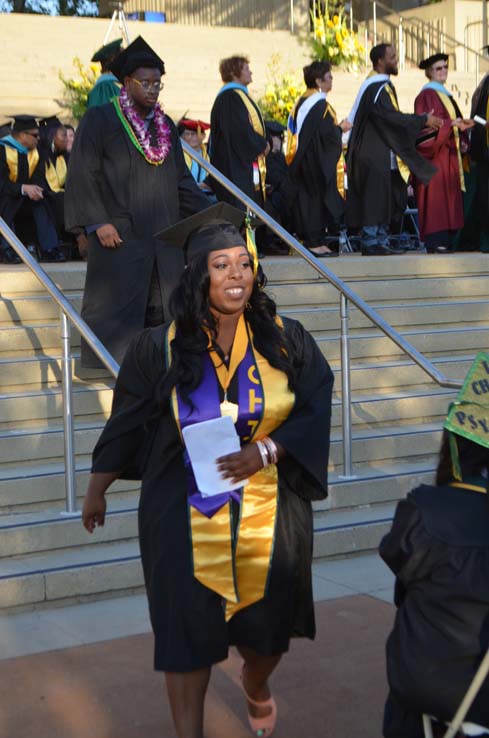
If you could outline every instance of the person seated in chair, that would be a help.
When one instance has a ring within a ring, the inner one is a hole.
[[[489,395],[482,393],[489,384],[489,353],[480,352],[476,358],[446,420],[435,485],[421,484],[398,504],[392,528],[380,543],[380,555],[396,576],[395,590],[396,620],[386,645],[387,673],[390,691],[385,709],[383,735],[387,738],[423,738],[422,714],[435,718],[434,735],[444,736],[447,723],[453,719],[489,646],[489,432]],[[489,735],[489,680],[486,679],[462,723],[462,735],[478,736]]]
[[[10,227],[15,228],[15,218],[33,217],[41,254],[41,260],[58,262],[66,259],[58,247],[58,240],[53,213],[45,197],[47,189],[42,162],[38,149],[39,129],[35,117],[28,115],[18,115],[13,117],[11,133],[0,139],[0,215]],[[4,239],[0,239],[1,258],[5,263],[14,264],[22,261]]]

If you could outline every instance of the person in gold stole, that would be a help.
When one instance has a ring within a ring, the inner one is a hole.
[[[293,637],[315,638],[311,576],[313,530],[311,501],[326,497],[333,374],[315,342],[299,322],[277,315],[275,303],[267,296],[251,238],[245,243],[239,231],[245,214],[222,202],[158,234],[168,246],[183,246],[187,266],[171,299],[173,323],[143,332],[128,348],[116,384],[112,412],[94,452],[92,472],[83,510],[83,524],[89,532],[104,524],[106,506],[104,493],[115,478],[142,479],[139,519],[140,545],[155,645],[155,668],[164,672],[178,738],[202,738],[204,702],[212,665],[227,658],[229,645],[235,645],[243,659],[242,686],[247,698],[249,723],[256,736],[270,736],[276,722],[276,707],[267,682]],[[232,418],[242,449],[216,459],[221,478],[228,481],[231,491],[205,498],[198,488],[184,439],[186,427],[225,415]]]

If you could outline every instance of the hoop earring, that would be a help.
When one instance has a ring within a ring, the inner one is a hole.
[[[252,311],[252,306],[250,302],[247,302],[245,305],[245,309],[249,311]]]

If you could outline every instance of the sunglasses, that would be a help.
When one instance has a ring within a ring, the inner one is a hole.
[[[447,63],[442,65],[434,67],[433,68],[434,71],[441,71],[449,68]]]

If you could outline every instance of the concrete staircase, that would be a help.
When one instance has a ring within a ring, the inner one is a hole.
[[[138,491],[136,483],[117,483],[109,495],[109,514],[106,526],[91,537],[82,530],[79,519],[62,516],[64,494],[62,412],[60,389],[60,335],[57,309],[25,267],[0,266],[0,609],[23,608],[112,595],[137,589],[142,583],[137,540],[136,512]],[[298,257],[279,257],[264,261],[271,292],[284,314],[299,319],[314,335],[336,374],[336,390],[334,396],[329,500],[315,504],[315,557],[343,556],[375,548],[390,522],[396,501],[422,480],[431,480],[439,444],[441,423],[454,392],[437,387],[354,308],[351,312],[353,455],[356,480],[342,479],[339,314],[339,293]],[[340,257],[327,264],[450,377],[463,378],[477,350],[487,347],[489,311],[489,258],[481,254],[461,254],[444,257],[425,255],[384,258]],[[85,490],[92,449],[110,409],[112,380],[102,371],[83,374],[75,360],[76,463],[79,504]],[[80,305],[85,269],[82,263],[47,266],[47,271],[76,307]],[[73,338],[75,357],[79,356],[79,338]]]

